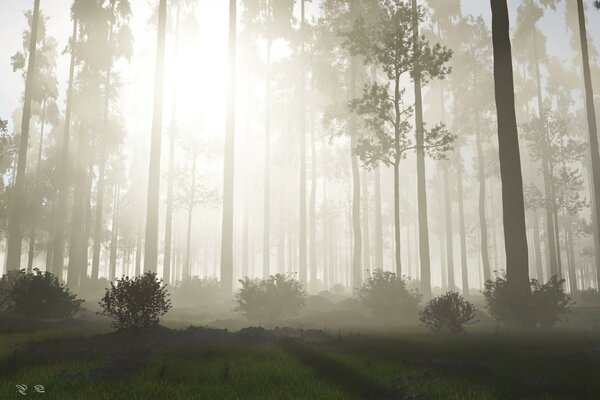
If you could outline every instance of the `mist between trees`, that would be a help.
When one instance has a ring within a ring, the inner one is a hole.
[[[377,269],[394,272],[426,298],[451,290],[477,296],[486,282],[505,270],[508,284],[524,297],[530,293],[530,279],[546,282],[556,275],[571,294],[598,287],[600,243],[597,220],[600,203],[600,159],[593,87],[600,88],[597,48],[585,28],[600,19],[592,1],[524,0],[509,18],[506,1],[492,0],[491,14],[472,15],[468,1],[334,0],[242,0],[203,5],[191,0],[163,0],[139,4],[124,0],[75,0],[63,20],[70,20],[70,36],[53,37],[46,0],[36,0],[22,18],[22,42],[10,61],[14,72],[4,80],[23,80],[24,92],[2,94],[20,99],[17,110],[1,110],[0,228],[5,271],[39,268],[53,273],[73,289],[95,287],[98,280],[156,272],[169,286],[193,276],[218,279],[220,290],[229,295],[239,287],[239,279],[293,273],[309,294],[336,288],[350,293]],[[571,45],[564,54],[552,54],[542,22],[550,13],[564,24]]]

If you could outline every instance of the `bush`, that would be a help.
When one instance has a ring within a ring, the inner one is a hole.
[[[247,277],[239,281],[242,286],[235,294],[237,306],[234,310],[239,312],[250,320],[259,321],[267,321],[278,320],[296,315],[304,305],[306,295],[301,283],[294,279],[292,275],[277,274],[265,279],[256,279],[252,280]]]
[[[505,274],[501,274],[493,280],[488,280],[485,284],[484,294],[488,310],[493,318],[506,325],[517,325],[541,327],[549,327],[564,319],[570,311],[571,300],[569,296],[565,294],[563,288],[564,280],[554,275],[545,285],[534,279],[530,281],[531,295],[526,298],[516,292],[508,285]]]
[[[345,287],[344,285],[340,283],[337,283],[333,285],[330,292],[337,296],[343,296],[345,293]]]
[[[148,272],[132,279],[128,277],[117,279],[115,283],[111,282],[111,287],[106,289],[105,294],[99,303],[103,310],[100,314],[110,317],[113,321],[112,326],[118,329],[140,329],[154,326],[159,323],[159,317],[167,313],[171,307],[171,302],[168,298],[169,294],[162,280],[158,280],[156,273]]]
[[[204,305],[213,303],[217,300],[222,299],[223,295],[218,279],[210,278],[206,278],[202,279],[198,277],[191,278],[186,278],[178,283],[172,291],[173,295],[173,302],[176,307],[195,307],[199,305]]]
[[[357,290],[357,294],[363,306],[370,310],[373,315],[386,321],[397,318],[414,317],[417,315],[417,307],[421,297],[416,291],[408,291],[407,286],[408,278],[400,278],[394,273],[376,269],[369,277]]]
[[[445,331],[446,330],[453,334],[463,333],[465,325],[474,323],[474,314],[475,308],[473,304],[465,300],[459,293],[450,291],[429,301],[424,308],[419,314],[419,320],[428,328],[435,332]]]
[[[582,301],[591,304],[600,304],[600,290],[596,289],[590,289],[592,288],[579,292],[579,297],[580,297]]]
[[[72,294],[66,286],[60,283],[57,277],[49,272],[36,269],[29,274],[25,270],[17,271],[12,271],[2,277],[0,281],[0,309],[14,313],[24,317],[38,319],[65,319],[73,317],[79,310],[83,300],[78,300],[76,295]]]

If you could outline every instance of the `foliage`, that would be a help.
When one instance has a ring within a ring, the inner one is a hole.
[[[505,273],[502,273],[492,280],[488,280],[485,284],[484,294],[488,310],[493,318],[506,325],[516,325],[542,327],[549,327],[564,319],[566,315],[570,312],[571,298],[564,293],[563,285],[566,280],[553,276],[545,285],[534,279],[530,280],[531,294],[527,299],[521,299],[508,284]]]
[[[579,295],[581,298],[581,300],[587,303],[596,304],[600,304],[600,290],[590,288],[588,289],[580,292]]]
[[[301,283],[293,277],[293,275],[276,274],[272,275],[265,279],[251,279],[247,277],[243,279],[239,280],[242,286],[235,295],[237,306],[234,310],[239,312],[250,320],[260,321],[277,320],[296,315],[304,305],[306,295]]]
[[[446,330],[453,334],[462,333],[466,325],[474,323],[474,314],[475,308],[473,304],[465,300],[459,293],[451,291],[444,294],[429,301],[424,308],[419,314],[419,320],[428,328],[435,332],[445,331]]]
[[[345,287],[344,285],[340,283],[337,283],[332,286],[331,291],[334,295],[340,296],[344,295],[345,291]]]
[[[13,312],[24,317],[39,319],[65,319],[70,318],[79,311],[82,300],[77,299],[76,295],[72,294],[66,286],[60,283],[57,277],[49,272],[36,269],[30,273],[23,270],[9,272],[0,279],[0,310]]]
[[[99,303],[103,310],[101,314],[113,319],[112,326],[118,329],[136,329],[152,327],[158,324],[159,317],[167,313],[171,307],[171,302],[168,298],[169,294],[162,280],[158,280],[156,273],[148,272],[134,278],[124,277],[111,283],[111,287],[107,288],[104,296]]]
[[[375,269],[357,290],[357,294],[361,302],[373,315],[386,321],[397,318],[416,316],[418,303],[420,302],[421,296],[414,291],[407,290],[407,282],[408,278],[401,278],[392,272]]]
[[[214,278],[205,278],[193,277],[191,278],[186,278],[179,282],[172,292],[173,302],[176,306],[195,307],[195,306],[209,304],[220,298],[221,294],[220,286],[218,280]]]

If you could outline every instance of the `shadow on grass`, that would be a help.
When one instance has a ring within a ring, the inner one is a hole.
[[[400,394],[395,390],[381,385],[372,379],[353,369],[343,363],[300,343],[292,341],[287,341],[281,344],[284,350],[307,367],[317,372],[320,377],[337,386],[363,399],[375,399],[379,400],[390,399],[400,399]]]

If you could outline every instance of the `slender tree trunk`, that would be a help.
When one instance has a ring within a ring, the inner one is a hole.
[[[567,259],[568,265],[569,285],[571,294],[575,294],[577,291],[577,286],[576,269],[574,256],[574,252],[572,228],[569,225],[569,228],[564,227],[565,242],[567,246]]]
[[[247,198],[244,207],[243,225],[242,238],[242,269],[241,273],[242,277],[247,277],[249,274],[248,268],[249,264],[249,221],[248,202]]]
[[[400,277],[402,276],[401,259],[401,253],[400,210],[400,200],[399,177],[399,160],[394,165],[394,222],[395,256],[395,273]]]
[[[135,275],[138,276],[142,273],[141,265],[142,253],[142,248],[143,222],[143,218],[140,213],[140,215],[137,222],[136,243],[135,266]]]
[[[190,189],[190,196],[188,206],[188,217],[186,247],[186,256],[184,269],[190,279],[192,277],[190,260],[191,254],[191,238],[192,222],[193,210],[195,202],[194,194],[195,190],[196,182],[196,156],[194,153],[192,163],[192,177]]]
[[[33,268],[33,263],[35,248],[36,227],[40,221],[43,206],[42,201],[42,194],[40,188],[36,187],[36,193],[34,205],[34,212],[32,220],[29,244],[28,264],[27,268],[28,272],[31,272]],[[46,104],[45,99],[42,103],[42,111],[40,135],[38,153],[38,157],[36,171],[36,185],[40,184],[41,163],[43,151],[43,143],[45,126]]]
[[[496,105],[498,120],[498,135],[501,179],[502,183],[502,198],[507,280],[509,285],[518,296],[512,299],[517,306],[524,303],[530,294],[527,241],[524,206],[523,189],[517,127],[514,102],[514,89],[512,63],[512,53],[509,32],[509,22],[508,9],[506,0],[491,0],[492,18],[492,32],[494,63],[494,80]]]
[[[27,158],[31,113],[32,92],[35,79],[35,70],[36,48],[39,19],[40,0],[34,0],[34,8],[32,18],[32,27],[29,48],[29,53],[27,75],[25,88],[23,112],[21,124],[21,132],[19,142],[19,150],[13,197],[8,225],[7,254],[7,271],[20,269],[22,244],[22,221],[24,210],[25,198],[25,194],[24,190],[25,186]]]
[[[271,194],[270,185],[271,181],[270,170],[270,163],[271,119],[270,111],[271,101],[271,84],[270,80],[271,68],[271,7],[270,0],[267,0],[268,15],[267,30],[267,59],[265,85],[266,85],[265,106],[265,153],[264,188],[263,241],[263,277],[268,277],[270,274],[270,252],[271,248],[270,241],[270,198]]]
[[[362,197],[361,201],[362,207],[362,213],[363,221],[362,219],[363,237],[363,269],[368,269],[371,267],[370,258],[370,243],[369,220],[369,190],[368,186],[369,178],[368,180],[369,175],[367,170],[363,170],[362,189]]]
[[[446,247],[448,282],[449,289],[454,291],[455,287],[454,277],[453,248],[452,214],[452,201],[449,186],[449,178],[448,173],[449,165],[444,170],[444,188],[446,205],[445,209],[446,213],[446,222],[445,226],[446,230]]]
[[[165,224],[164,255],[163,264],[163,279],[166,284],[171,284],[171,263],[172,241],[173,211],[173,197],[175,166],[175,144],[177,139],[178,127],[177,113],[178,97],[178,92],[177,88],[179,83],[178,79],[179,73],[178,69],[180,32],[180,2],[177,2],[176,11],[175,40],[174,63],[175,64],[174,73],[171,128],[170,136],[167,193]]]
[[[117,244],[118,236],[119,212],[120,203],[119,196],[120,188],[118,184],[117,184],[114,189],[113,209],[112,224],[111,236],[109,268],[109,281],[115,279],[116,275]],[[124,270],[122,274],[125,274]]]
[[[313,289],[316,288],[317,283],[317,269],[316,246],[316,202],[317,180],[316,149],[315,128],[313,123],[311,126],[311,180],[310,203],[309,209],[310,213],[310,251],[309,255],[310,271],[310,279]]]
[[[306,129],[305,105],[306,77],[305,44],[305,38],[304,34],[305,26],[305,0],[300,0],[301,10],[300,35],[301,39],[300,56],[301,60],[300,105],[300,162],[299,215],[299,280],[306,288],[307,282],[307,254],[306,225],[307,221],[306,214]]]
[[[77,40],[78,20],[74,18],[70,47],[70,57],[69,78],[67,94],[67,100],[61,154],[61,157],[57,173],[58,185],[57,202],[54,225],[53,253],[52,264],[52,272],[62,280],[63,276],[64,260],[64,246],[65,224],[66,215],[68,183],[69,149],[71,122],[73,90],[75,76],[76,46]]]
[[[488,230],[487,225],[485,201],[486,201],[486,192],[485,169],[484,159],[481,140],[481,135],[479,127],[479,116],[476,114],[476,142],[477,146],[478,168],[479,192],[479,212],[480,234],[480,243],[483,268],[484,281],[491,279],[491,269],[489,259]]]
[[[544,281],[543,269],[542,264],[542,255],[540,242],[539,223],[538,210],[534,208],[533,219],[534,247],[536,270],[537,279],[540,281]]]
[[[537,42],[537,30],[532,31],[533,42],[535,75],[536,81],[536,86],[538,109],[538,115],[540,119],[541,125],[544,129],[543,136],[544,150],[543,148],[542,167],[544,183],[546,214],[546,224],[548,239],[548,246],[550,265],[551,276],[558,274],[558,263],[560,250],[557,246],[557,232],[555,224],[554,213],[553,178],[550,167],[550,146],[548,133],[545,127],[546,116],[544,111],[542,94],[540,69]]]
[[[375,176],[375,254],[376,268],[383,268],[383,235],[382,216],[381,193],[381,185],[380,168],[379,166],[374,170]]]
[[[583,0],[577,0],[577,5],[580,39],[582,50],[582,65],[586,98],[586,106],[588,125],[592,167],[595,213],[596,230],[598,230],[600,225],[599,221],[600,215],[600,152],[598,144],[597,124],[594,100],[594,95],[591,77],[589,55],[586,26],[583,4]],[[600,255],[596,254],[595,258],[596,268],[597,287],[600,287]],[[600,235],[595,235],[596,249],[600,248]]]
[[[458,152],[456,154],[457,181],[459,216],[459,230],[460,236],[461,258],[461,268],[462,284],[463,296],[469,296],[469,283],[467,259],[466,240],[466,234],[464,210],[462,172],[462,161]]]
[[[224,174],[223,207],[221,251],[221,288],[223,292],[229,295],[233,290],[233,229],[234,207],[234,157],[235,151],[234,146],[235,124],[235,94],[236,50],[237,28],[237,0],[230,0],[229,21],[229,58],[227,92],[226,128],[225,137]]]
[[[416,156],[417,162],[418,211],[419,223],[419,249],[421,269],[420,292],[426,300],[431,297],[431,280],[430,263],[429,240],[426,187],[424,137],[423,113],[421,85],[421,72],[418,64],[419,52],[419,25],[416,0],[412,0],[413,15],[414,49],[416,60],[413,73],[414,79],[415,105],[415,117],[416,139],[417,152]]]
[[[160,179],[161,149],[162,122],[163,116],[163,105],[165,52],[167,5],[167,0],[159,0],[157,39],[157,47],[155,65],[154,100],[151,139],[147,201],[145,244],[144,271],[157,272],[158,242],[158,230]]]

